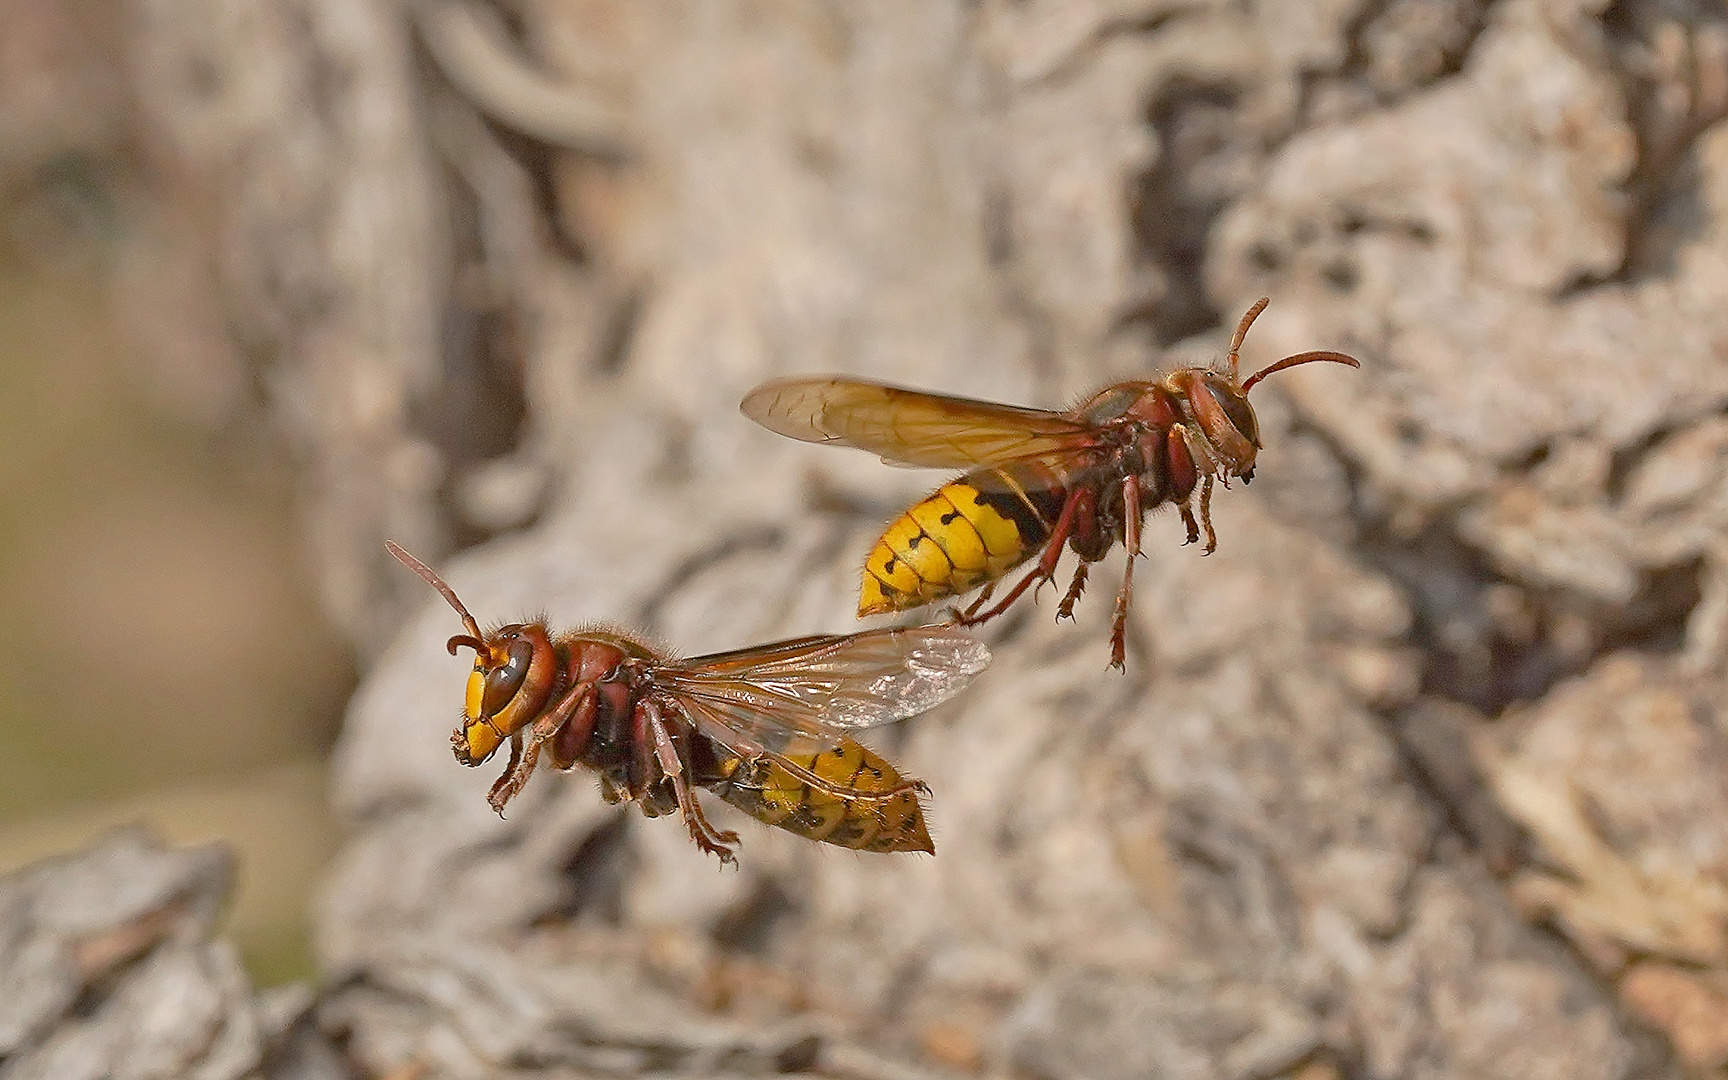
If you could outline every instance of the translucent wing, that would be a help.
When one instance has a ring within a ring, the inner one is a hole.
[[[740,406],[744,414],[778,434],[803,441],[844,445],[874,452],[890,464],[942,468],[966,468],[1034,455],[1058,453],[1092,445],[1095,428],[1055,412],[934,394],[870,382],[834,377],[776,379],[758,386],[745,397]]]
[[[953,626],[923,626],[801,638],[754,648],[704,656],[656,669],[653,680],[664,695],[673,700],[701,731],[743,757],[804,752],[817,753],[840,745],[847,733],[900,720],[929,710],[957,693],[990,663],[987,648]]]

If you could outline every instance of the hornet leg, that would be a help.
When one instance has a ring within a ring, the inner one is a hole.
[[[1076,568],[1070,586],[1057,611],[1056,617],[1059,621],[1064,618],[1072,619],[1074,607],[1081,595],[1086,584],[1089,564],[1082,560]]]
[[[960,626],[970,626],[980,624],[1003,613],[1032,585],[1053,580],[1064,546],[1073,529],[1073,525],[1084,488],[1073,492],[1068,496],[1058,520],[1047,539],[1038,563],[1026,575],[1022,577],[1000,602],[982,614],[976,613],[986,597],[982,596],[963,612],[958,612],[954,621]]]
[[[969,613],[975,611],[988,601],[1000,579],[1000,578],[987,582],[969,607],[963,611],[959,604],[951,605],[947,609],[950,624],[968,625],[962,621],[968,617]]]
[[[513,740],[512,768],[493,788],[488,797],[488,803],[502,817],[505,805],[522,790],[536,766],[543,744],[554,735],[586,696],[593,693],[592,684],[581,683],[566,693],[551,710],[541,715],[530,727],[525,751],[518,763]]]
[[[504,772],[492,786],[488,794],[488,801],[495,806],[503,805],[496,802],[498,794],[504,787],[517,768],[521,760],[523,748],[523,739],[519,729],[510,736],[510,756],[508,764]]]
[[[1123,481],[1126,563],[1121,589],[1118,595],[1113,616],[1111,641],[1112,653],[1111,666],[1125,671],[1125,648],[1126,622],[1131,596],[1134,564],[1141,552],[1141,531],[1142,511],[1138,475],[1131,474]]]
[[[1214,483],[1214,477],[1209,473],[1205,476],[1202,486],[1200,504],[1200,519],[1206,538],[1206,544],[1202,554],[1209,555],[1215,551],[1217,546],[1217,539],[1210,517],[1210,504]]]
[[[733,846],[740,839],[735,832],[716,830],[706,819],[689,785],[689,772],[667,727],[658,705],[649,698],[638,706],[639,712],[645,719],[661,771],[673,787],[674,794],[693,840],[701,850],[719,857],[723,863],[737,864]]]
[[[1182,520],[1185,526],[1187,535],[1183,545],[1192,544],[1198,542],[1200,534],[1198,524],[1190,507],[1187,502],[1183,502],[1178,508]]]

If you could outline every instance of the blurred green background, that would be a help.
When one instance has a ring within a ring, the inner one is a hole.
[[[0,594],[6,598],[0,633],[0,872],[78,845],[94,833],[126,822],[147,821],[176,843],[225,839],[240,851],[242,881],[229,925],[257,979],[265,985],[312,974],[304,908],[337,837],[324,800],[324,764],[353,675],[348,652],[320,618],[307,570],[287,448],[259,418],[261,392],[228,341],[210,282],[189,281],[164,254],[198,242],[214,224],[197,219],[197,198],[158,199],[162,170],[150,164],[125,92],[122,8],[109,0],[0,0]]]

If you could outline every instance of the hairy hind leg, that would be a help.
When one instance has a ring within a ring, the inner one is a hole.
[[[567,722],[572,713],[586,696],[593,693],[592,684],[581,683],[566,693],[551,710],[543,714],[528,729],[529,735],[524,751],[518,758],[517,749],[521,744],[521,731],[516,732],[512,740],[512,765],[489,792],[488,801],[496,813],[503,817],[504,806],[522,790],[535,768],[543,745]]]
[[[1215,551],[1217,546],[1217,539],[1210,516],[1210,504],[1215,480],[1211,474],[1207,474],[1204,479],[1201,490],[1200,509],[1200,521],[1206,537],[1206,544],[1202,554],[1209,555]]]
[[[638,713],[645,721],[656,759],[665,778],[672,784],[674,795],[693,840],[702,851],[719,856],[723,864],[737,865],[734,846],[740,839],[735,832],[717,830],[708,822],[690,786],[688,769],[667,727],[659,706],[650,698],[638,704]]]
[[[1020,579],[1001,601],[982,614],[977,611],[988,595],[988,591],[963,612],[957,612],[954,621],[962,627],[980,624],[1003,613],[1032,585],[1053,580],[1065,544],[1073,530],[1076,517],[1085,501],[1095,505],[1095,499],[1089,498],[1090,489],[1080,488],[1070,493],[1055,525],[1047,538],[1038,563]]]
[[[1068,590],[1058,608],[1056,616],[1058,620],[1065,618],[1072,619],[1074,607],[1083,592],[1087,579],[1089,564],[1082,559],[1076,568]]]
[[[1132,591],[1132,577],[1135,560],[1139,557],[1141,548],[1141,525],[1143,513],[1138,476],[1131,473],[1123,482],[1126,564],[1122,585],[1118,595],[1113,616],[1111,640],[1112,653],[1111,666],[1125,671],[1125,648],[1126,622]]]
[[[1051,544],[1038,564],[1018,581],[1000,602],[981,614],[976,613],[976,609],[983,601],[983,597],[958,615],[954,621],[961,626],[972,626],[980,624],[1003,613],[1032,585],[1050,580],[1054,575],[1054,564],[1059,560],[1061,549],[1060,544]]]
[[[519,730],[510,736],[510,757],[506,768],[488,792],[488,801],[501,815],[503,802],[498,801],[498,794],[510,780],[521,762],[523,750],[523,738]]]
[[[972,618],[976,613],[990,598],[1001,579],[997,578],[987,582],[972,603],[963,609],[957,604],[950,606],[947,610],[951,622],[961,625],[971,625],[964,620]]]

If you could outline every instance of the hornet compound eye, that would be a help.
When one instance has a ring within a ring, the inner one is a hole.
[[[485,717],[495,716],[506,707],[520,689],[528,672],[533,656],[533,646],[528,640],[517,640],[508,647],[508,663],[486,672],[480,714]]]

